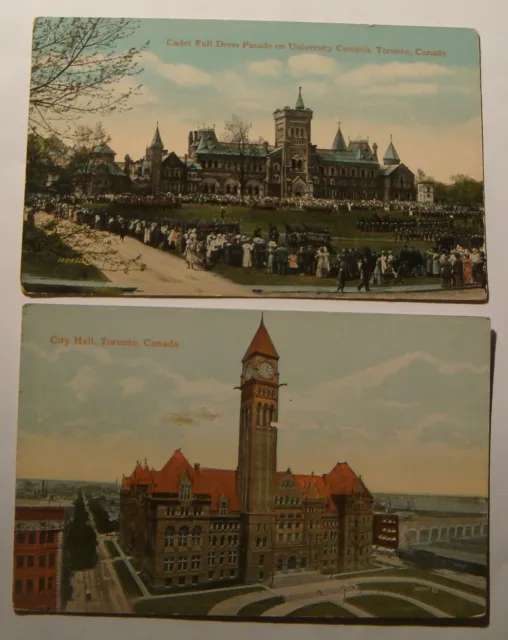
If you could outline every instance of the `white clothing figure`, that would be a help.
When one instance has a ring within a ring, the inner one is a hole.
[[[252,255],[253,245],[247,241],[243,245],[243,252],[242,267],[247,268],[251,268],[252,266]]]

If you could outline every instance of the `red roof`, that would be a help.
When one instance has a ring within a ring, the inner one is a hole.
[[[279,356],[269,335],[264,323],[263,316],[262,316],[260,324],[257,331],[252,340],[242,360],[242,362],[248,358],[256,354],[263,355],[278,360]]]
[[[240,504],[236,489],[236,471],[206,468],[202,468],[198,465],[192,466],[178,448],[160,471],[151,470],[138,464],[131,476],[123,479],[122,487],[127,489],[139,485],[149,485],[149,491],[152,495],[171,494],[178,494],[182,477],[186,474],[192,486],[192,493],[210,496],[211,500],[211,511],[219,511],[221,498],[226,498],[228,505],[228,512],[240,511]]]
[[[340,462],[342,463],[337,463],[330,473],[325,476],[328,485],[332,494],[335,495],[351,495],[359,483],[362,488],[370,497],[370,493],[362,481],[351,468],[347,462]]]

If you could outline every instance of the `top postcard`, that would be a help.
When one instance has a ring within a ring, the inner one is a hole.
[[[479,36],[470,29],[267,22],[84,18],[38,18],[34,24],[30,89],[21,281],[25,294],[138,296],[281,297],[462,302],[487,301]]]

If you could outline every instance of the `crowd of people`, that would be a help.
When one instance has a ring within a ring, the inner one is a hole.
[[[368,249],[334,249],[328,229],[321,228],[285,226],[285,232],[280,233],[276,225],[271,224],[265,234],[259,225],[250,235],[244,232],[239,221],[232,221],[227,217],[222,195],[214,204],[220,203],[220,213],[215,220],[185,220],[175,217],[169,217],[155,221],[112,215],[107,208],[90,207],[90,199],[76,196],[38,196],[32,198],[28,207],[28,216],[33,218],[34,212],[42,210],[81,225],[118,235],[121,241],[130,236],[147,245],[182,256],[190,269],[211,269],[219,263],[240,268],[266,270],[267,274],[313,276],[318,279],[336,278],[338,291],[344,291],[347,282],[359,280],[358,288],[369,290],[371,285],[384,285],[403,284],[406,278],[412,276],[441,278],[443,288],[462,287],[474,284],[486,287],[486,258],[482,235],[477,232],[477,242],[453,244],[440,242],[445,237],[454,238],[453,218],[449,212],[439,219],[425,221],[376,215],[368,219],[363,218],[358,221],[357,228],[360,233],[371,231],[394,233],[394,242],[405,242],[402,249],[374,253]],[[96,196],[94,203],[113,201],[134,204],[139,196],[114,194],[110,196]],[[420,239],[435,243],[435,248],[423,253],[406,243],[414,239]],[[142,204],[161,204],[161,196],[143,196]],[[172,195],[175,208],[181,207],[189,196],[178,198]],[[472,235],[476,227],[470,229]]]

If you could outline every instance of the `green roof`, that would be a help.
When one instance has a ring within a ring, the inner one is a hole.
[[[352,150],[350,149],[343,151],[337,151],[325,149],[317,149],[316,154],[319,160],[326,163],[354,163],[355,165],[364,164],[371,166],[373,165],[377,167],[379,164],[373,157],[369,159],[360,157]]]
[[[98,155],[109,154],[116,155],[116,154],[107,143],[100,144],[102,145],[97,146],[93,149],[93,153]]]
[[[339,126],[332,146],[332,150],[337,151],[345,151],[348,149],[347,148],[343,135],[341,131],[340,124]]]
[[[299,92],[295,107],[295,109],[305,109],[305,107],[301,93],[301,87],[299,87]]]
[[[400,158],[394,146],[390,135],[390,143],[384,155],[383,160],[385,165],[392,165],[400,163]]]

